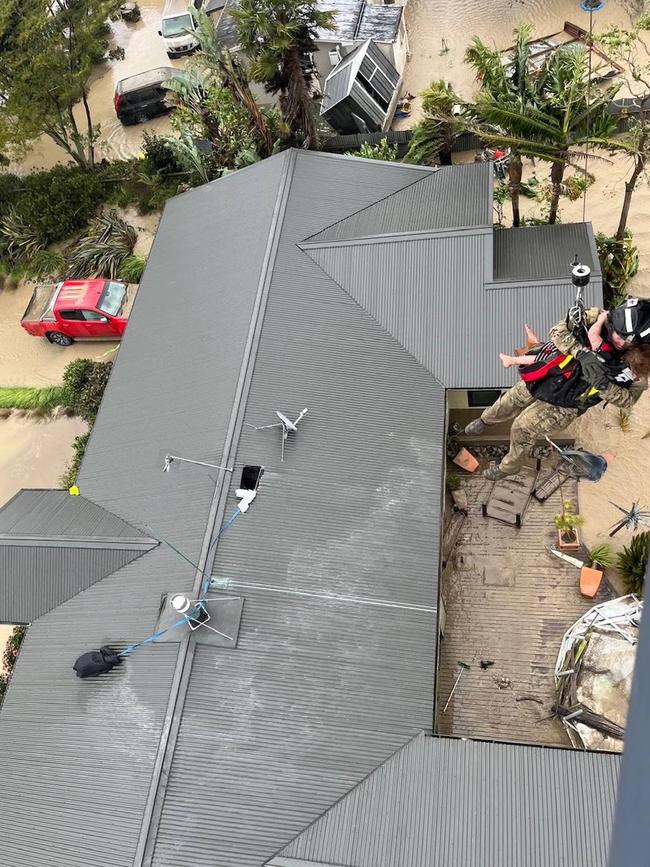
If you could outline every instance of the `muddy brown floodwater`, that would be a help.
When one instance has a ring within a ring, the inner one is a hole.
[[[101,135],[97,150],[99,159],[104,156],[111,159],[132,157],[140,151],[142,135],[145,130],[162,134],[170,129],[168,116],[164,116],[144,123],[125,127],[117,120],[113,105],[115,85],[119,80],[134,74],[161,66],[184,66],[187,59],[169,60],[158,32],[164,0],[145,0],[139,3],[142,15],[141,20],[133,25],[119,20],[111,24],[113,35],[112,44],[121,46],[125,51],[125,59],[121,61],[109,61],[97,67],[91,82],[89,101],[94,123],[100,125]],[[23,173],[69,161],[67,154],[46,137],[42,137],[29,155],[12,169]],[[82,110],[79,104],[74,113],[82,128],[85,128]]]
[[[562,30],[565,21],[570,21],[588,30],[590,15],[580,10],[578,0],[476,0],[410,0],[406,10],[406,17],[411,57],[404,72],[403,91],[418,94],[433,80],[442,78],[450,82],[461,97],[470,98],[475,87],[473,70],[463,62],[464,53],[473,36],[477,35],[486,43],[503,49],[512,44],[512,30],[523,22],[532,23],[536,36],[545,36]],[[609,0],[602,12],[593,15],[595,33],[611,24],[627,25],[630,20],[627,4],[618,0]],[[395,124],[399,128],[409,127],[418,119],[419,100],[415,99],[411,117]],[[443,40],[448,50],[443,52]]]
[[[60,479],[72,458],[72,443],[75,437],[87,431],[87,424],[78,418],[35,419],[14,414],[0,421],[0,507],[23,488],[60,488]]]

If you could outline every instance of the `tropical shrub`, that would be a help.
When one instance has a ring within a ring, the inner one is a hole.
[[[65,270],[65,260],[62,254],[54,251],[44,250],[39,250],[25,264],[23,269],[25,276],[36,279],[50,279],[55,281],[63,278]]]
[[[0,176],[0,243],[12,257],[18,259],[30,256],[37,250],[50,244],[71,237],[89,221],[107,192],[100,172],[84,171],[77,167],[57,166],[48,171],[38,172],[21,177],[9,174]]]
[[[123,220],[114,210],[93,221],[87,236],[76,245],[68,259],[68,276],[73,278],[102,277],[111,278],[115,277],[124,260],[132,254],[137,238],[137,230]]]
[[[120,265],[117,275],[119,279],[127,283],[139,283],[141,279],[146,263],[146,256],[130,255]]]
[[[142,150],[147,164],[145,168],[152,172],[156,172],[163,176],[171,174],[177,174],[183,172],[183,168],[169,144],[167,138],[148,132],[144,132],[142,142]]]
[[[648,547],[650,540],[650,532],[646,531],[633,536],[629,545],[624,547],[617,555],[617,568],[620,576],[628,592],[643,596],[644,583],[648,560]]]
[[[63,377],[66,403],[69,409],[86,421],[92,424],[95,420],[112,367],[112,362],[100,362],[87,359],[77,359],[66,366]]]
[[[596,237],[596,242],[603,278],[603,293],[606,307],[615,307],[625,299],[625,290],[628,282],[637,273],[639,262],[639,252],[633,242],[631,232],[626,229],[625,238],[621,243],[614,237],[599,233]]]
[[[608,543],[602,543],[597,545],[589,551],[589,557],[592,567],[604,569],[612,567],[615,563],[616,559],[612,546]]]
[[[358,150],[347,152],[346,155],[351,156],[356,156],[368,159],[382,160],[387,161],[396,161],[398,157],[397,153],[398,149],[396,144],[389,143],[387,138],[385,137],[378,143],[374,145],[364,142]]]

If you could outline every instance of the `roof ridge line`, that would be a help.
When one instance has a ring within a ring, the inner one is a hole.
[[[326,226],[304,239],[301,243],[309,242],[311,238],[315,237],[358,214],[362,213],[370,208],[375,206],[382,202],[420,182],[429,177],[436,174],[440,171],[440,167],[432,167],[430,171],[422,174],[422,176],[406,184],[402,187],[381,197],[362,208],[360,208],[345,217]]]
[[[297,245],[301,250],[331,282],[339,288],[378,328],[398,345],[402,351],[433,379],[436,384],[446,391],[447,387],[438,377],[438,376],[425,365],[411,352],[405,347],[403,343],[360,303],[310,255],[308,251]]]
[[[232,451],[237,449],[238,439],[235,434],[241,427],[240,417],[243,413],[251,382],[270,286],[297,158],[297,149],[290,149],[285,152],[285,165],[279,179],[277,195],[258,283],[258,289],[252,312],[222,454],[221,465],[227,467]],[[133,867],[141,867],[152,863],[160,816],[179,730],[181,711],[185,702],[196,645],[188,636],[180,642],[167,709],[161,731],[149,789],[142,816],[142,820],[133,860]],[[193,589],[195,595],[199,592],[210,552],[213,563],[219,546],[213,544],[216,527],[221,523],[225,509],[229,485],[225,483],[226,473],[221,469],[218,476],[208,516]]]
[[[311,249],[325,249],[335,247],[371,245],[377,243],[394,243],[406,240],[433,240],[437,238],[485,234],[493,235],[493,227],[483,224],[474,224],[470,225],[435,229],[418,230],[361,236],[354,238],[333,239],[324,241],[311,242],[308,240],[298,243],[299,248],[304,251]]]
[[[159,541],[153,538],[144,536],[130,537],[106,537],[59,535],[0,533],[0,546],[37,547],[52,547],[78,549],[133,550],[150,550],[158,545]]]
[[[281,852],[289,846],[310,828],[328,814],[340,803],[361,786],[381,768],[401,752],[418,740],[423,739],[427,736],[427,730],[421,730],[411,737],[404,743],[390,754],[360,780],[347,791],[339,797],[317,817],[306,825],[301,831],[296,834],[262,864],[262,867],[273,867],[273,862],[277,857],[281,857]]]

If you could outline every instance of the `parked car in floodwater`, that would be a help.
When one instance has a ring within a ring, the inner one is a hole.
[[[137,285],[129,286],[116,280],[91,279],[87,280],[67,280],[52,286],[40,286],[35,289],[21,321],[21,326],[31,335],[44,337],[52,343],[62,346],[72,345],[76,340],[102,340],[119,339],[124,332],[137,290]]]
[[[196,21],[191,9],[200,9],[202,5],[202,0],[196,0],[192,3],[187,0],[166,0],[161,18],[161,24],[158,33],[162,38],[169,58],[173,58],[192,53],[198,48],[199,42],[196,36]]]
[[[114,105],[116,114],[122,125],[130,125],[143,122],[170,111],[171,107],[166,103],[165,98],[168,92],[164,84],[171,79],[185,79],[188,75],[183,71],[170,66],[157,68],[139,73],[119,81],[116,86],[114,98]]]

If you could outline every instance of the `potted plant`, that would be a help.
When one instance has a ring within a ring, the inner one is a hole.
[[[580,592],[585,596],[592,599],[596,594],[600,586],[604,570],[614,565],[615,560],[615,556],[611,545],[607,543],[601,543],[589,551],[589,566],[585,565],[581,568],[580,579]]]
[[[577,550],[581,547],[577,528],[584,523],[583,517],[575,512],[573,504],[570,500],[563,500],[562,507],[562,512],[555,515],[554,520],[555,525],[558,531],[558,545],[561,550]]]

